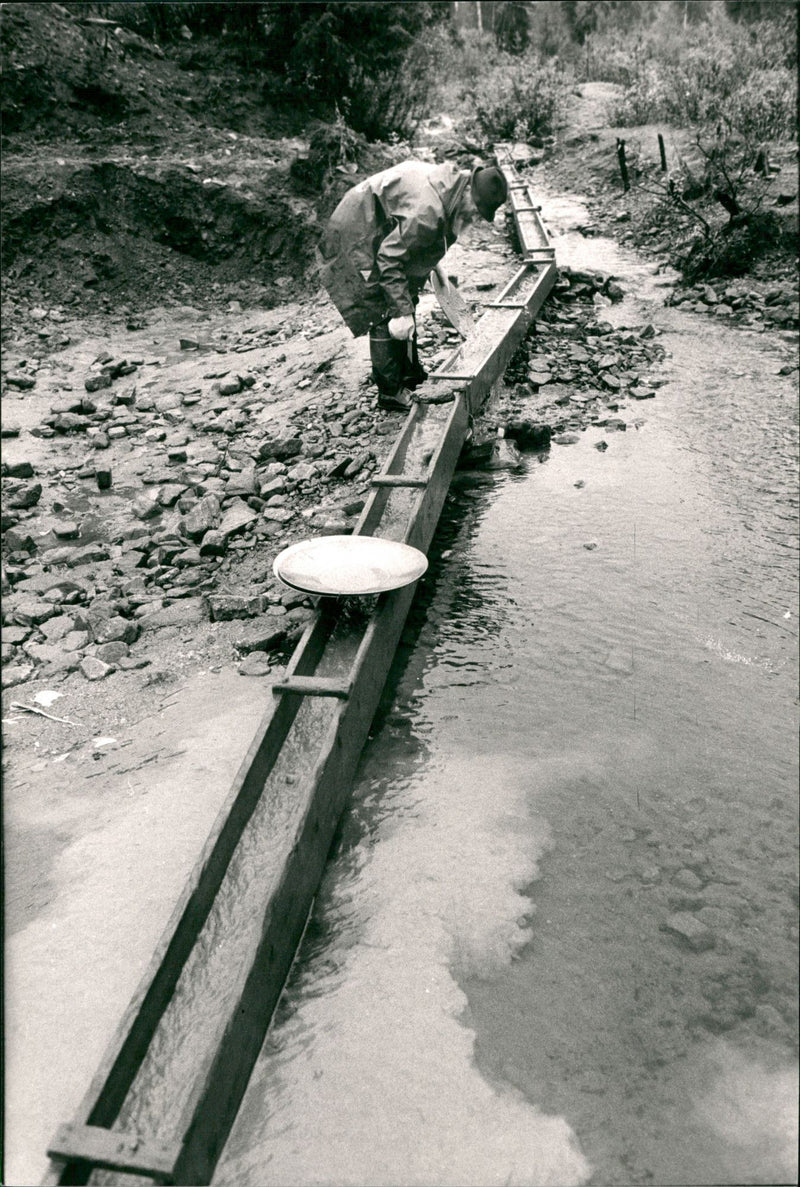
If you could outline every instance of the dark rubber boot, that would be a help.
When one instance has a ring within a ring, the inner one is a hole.
[[[378,399],[378,408],[385,411],[408,412],[412,406],[413,401],[408,391],[402,389],[393,396],[379,394]]]
[[[389,334],[386,324],[371,327],[369,335],[373,379],[377,385],[380,397],[389,398],[395,397],[406,384],[404,374],[409,364],[407,340],[393,339]]]
[[[427,379],[428,374],[421,364],[418,351],[417,335],[415,330],[411,343],[411,352],[406,351],[404,371],[404,384],[408,389],[413,390]]]

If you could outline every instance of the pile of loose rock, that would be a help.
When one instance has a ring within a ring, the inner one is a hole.
[[[179,393],[129,382],[146,363],[143,359],[115,359],[103,353],[84,376],[83,391],[55,403],[29,434],[47,443],[48,463],[19,458],[3,465],[3,686],[9,688],[34,678],[56,679],[78,670],[89,681],[148,664],[154,629],[170,626],[194,628],[201,623],[252,620],[236,642],[246,671],[261,675],[298,635],[311,611],[303,595],[285,589],[273,577],[269,561],[281,547],[312,534],[351,533],[365,502],[371,476],[402,422],[379,411],[365,381],[352,396],[320,382],[314,371],[294,383],[308,392],[304,406],[274,424],[261,420],[269,379],[225,365],[205,374],[214,383]],[[12,391],[31,390],[36,378],[19,365],[4,377]],[[428,339],[446,349],[452,336],[435,322]],[[184,339],[183,350],[201,349],[197,341]],[[19,437],[21,430],[7,424],[4,434]]]
[[[766,286],[759,286],[746,279],[741,280],[706,283],[675,290],[668,299],[667,304],[679,306],[701,313],[710,313],[723,319],[755,329],[769,327],[796,331],[800,325],[797,306],[797,292],[789,284]]]
[[[583,272],[564,268],[546,305],[505,372],[505,395],[490,411],[491,429],[498,427],[523,449],[545,449],[551,440],[560,445],[577,442],[580,431],[592,424],[614,431],[624,431],[627,422],[617,414],[626,400],[649,400],[666,381],[651,374],[665,356],[653,324],[617,329],[597,315],[610,300],[619,301],[624,294],[613,279],[603,274]]]

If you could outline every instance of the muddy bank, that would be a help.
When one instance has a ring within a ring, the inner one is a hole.
[[[317,223],[308,204],[287,201],[265,177],[248,193],[217,177],[200,175],[200,166],[157,165],[145,173],[144,166],[106,161],[78,166],[62,161],[47,179],[26,177],[23,172],[6,174],[2,227],[5,277],[14,289],[33,290],[51,306],[98,304],[102,301],[152,303],[176,288],[203,291],[208,302],[218,298],[221,285],[246,278],[249,299],[274,304],[282,290],[291,289],[309,262]],[[15,305],[6,308],[13,318]]]

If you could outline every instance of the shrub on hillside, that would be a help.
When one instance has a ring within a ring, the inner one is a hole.
[[[675,20],[673,11],[665,7],[663,15],[626,44],[617,40],[610,58],[617,80],[627,89],[609,114],[612,122],[627,126],[662,121],[684,126],[723,125],[733,136],[764,141],[791,138],[796,130],[796,84],[794,38],[782,36],[783,22],[770,20],[743,26],[728,19],[722,9],[714,9],[706,22],[685,29]],[[593,50],[596,62],[604,59],[599,36]]]
[[[773,212],[765,211],[753,213],[740,219],[734,219],[724,226],[708,234],[697,235],[691,242],[685,253],[677,258],[675,262],[687,282],[692,283],[717,277],[737,277],[745,275],[752,269],[753,262],[768,253],[780,243],[783,233],[780,221]]]
[[[556,60],[543,60],[531,52],[515,57],[500,50],[496,58],[462,93],[474,124],[487,140],[527,140],[552,134],[557,126],[560,108],[563,100],[564,77]]]
[[[264,3],[267,26],[268,66],[273,75],[268,88],[270,97],[299,105],[308,111],[330,114],[337,105],[353,129],[373,138],[408,134],[425,112],[431,77],[436,65],[429,41],[431,26],[444,15],[443,7],[425,1],[413,4],[360,3],[338,1],[330,3]]]

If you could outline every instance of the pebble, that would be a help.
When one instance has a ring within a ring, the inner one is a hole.
[[[148,493],[142,493],[135,498],[132,509],[134,514],[141,520],[150,520],[161,514],[161,508],[156,500]]]
[[[56,608],[51,604],[37,598],[30,598],[19,602],[12,610],[13,621],[24,626],[41,624],[56,614]]]
[[[33,477],[34,473],[34,468],[31,462],[25,460],[14,463],[3,463],[3,476],[6,477],[23,479]]]
[[[75,521],[65,521],[61,523],[54,525],[53,530],[54,534],[58,539],[63,540],[77,539],[80,534],[80,527]]]
[[[34,671],[33,665],[21,664],[3,664],[0,673],[3,688],[12,688],[27,681],[32,675]]]
[[[15,483],[13,486],[9,485],[6,492],[6,506],[13,510],[19,509],[21,510],[30,508],[38,504],[42,494],[42,483],[29,484],[21,483]]]
[[[121,641],[128,644],[133,642],[138,638],[139,628],[136,623],[117,615],[113,615],[103,621],[93,628],[94,641],[99,644],[110,642]]]
[[[84,385],[86,391],[90,393],[112,386],[112,380],[111,375],[105,372],[98,373],[100,374],[89,375],[85,378]]]
[[[202,557],[211,557],[223,555],[226,550],[227,538],[223,532],[213,529],[211,529],[203,535],[198,554]]]
[[[221,510],[218,498],[213,494],[207,494],[194,506],[184,518],[182,524],[182,529],[185,534],[191,537],[203,537],[208,530],[218,527],[221,515]]]
[[[114,670],[114,666],[94,656],[86,656],[80,663],[80,669],[87,680],[94,681],[101,680],[110,674]]]
[[[291,509],[287,507],[274,507],[266,506],[262,511],[262,517],[266,520],[278,523],[285,523],[294,517],[295,512]]]
[[[30,636],[31,632],[29,628],[19,625],[3,625],[0,635],[0,639],[3,644],[18,645],[22,643]]]
[[[716,944],[716,939],[712,931],[693,915],[686,912],[678,912],[669,916],[661,926],[661,930],[676,936],[694,952],[700,952],[714,948]]]
[[[96,542],[85,545],[84,547],[72,550],[66,563],[71,567],[78,567],[81,565],[105,560],[109,558],[110,552],[109,545],[102,542]]]
[[[263,613],[266,608],[267,603],[264,595],[249,595],[213,594],[208,598],[212,621],[226,621],[254,617]]]
[[[673,884],[685,890],[692,891],[698,891],[702,889],[703,883],[699,877],[691,870],[687,868],[683,868],[676,873],[672,880]]]
[[[289,470],[287,476],[290,481],[297,482],[306,482],[316,477],[318,473],[317,466],[312,463],[307,463],[303,462],[296,465]]]
[[[97,647],[96,653],[96,657],[105,663],[111,665],[115,665],[123,658],[127,656],[129,649],[127,644],[120,640],[103,643]]]
[[[262,651],[252,651],[243,658],[239,665],[238,670],[242,676],[262,677],[270,675],[272,669],[272,665],[268,657]]]
[[[240,498],[235,498],[225,509],[218,527],[219,532],[223,537],[228,537],[240,531],[250,523],[258,518],[257,513]]]
[[[74,630],[75,622],[72,617],[65,615],[57,615],[41,623],[39,628],[49,642],[54,643],[65,638],[68,634]]]
[[[159,488],[156,498],[156,502],[161,506],[166,507],[172,507],[187,489],[186,485],[169,483],[164,485]]]
[[[64,636],[62,643],[62,647],[67,651],[75,651],[80,650],[89,645],[90,641],[90,636],[87,631],[77,630],[73,630]]]
[[[170,605],[154,610],[150,610],[139,619],[142,630],[147,630],[172,626],[192,626],[208,620],[209,616],[208,606],[204,598],[183,598]]]

